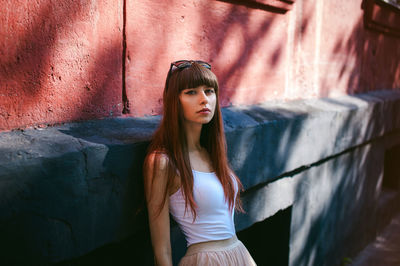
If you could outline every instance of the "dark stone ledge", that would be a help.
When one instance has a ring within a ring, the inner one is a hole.
[[[141,172],[143,160],[149,138],[158,125],[160,117],[118,118],[67,124],[41,130],[26,130],[0,133],[0,232],[6,262],[15,263],[26,261],[54,262],[80,256],[98,247],[135,235],[146,237],[146,217],[141,209],[143,196]],[[282,182],[272,183],[277,189],[289,191],[287,196],[264,213],[269,215],[291,204],[294,196],[290,194],[293,181],[285,178],[291,172],[400,129],[400,91],[379,91],[354,96],[285,102],[271,102],[260,105],[223,108],[223,112],[228,148],[228,155],[233,168],[241,179],[247,190],[277,180]],[[258,220],[237,216],[237,230],[246,228]],[[17,254],[24,254],[23,258]]]

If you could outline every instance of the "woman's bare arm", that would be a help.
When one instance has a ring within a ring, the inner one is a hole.
[[[166,155],[153,153],[147,157],[146,168],[144,172],[144,181],[146,200],[148,211],[150,231],[155,260],[156,265],[172,265],[171,247],[170,240],[170,232],[169,209],[168,194],[160,213],[160,207],[164,198],[165,193],[167,189],[167,169],[168,159]]]

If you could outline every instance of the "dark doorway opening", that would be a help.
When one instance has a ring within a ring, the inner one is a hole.
[[[290,229],[291,216],[292,212],[292,207],[287,207],[289,208],[280,211],[271,217],[268,218],[263,221],[256,223],[250,227],[237,233],[238,238],[242,241],[251,254],[258,266],[259,265],[287,266],[289,261],[289,251]]]
[[[385,153],[384,164],[384,174],[382,186],[387,189],[397,190],[399,189],[400,169],[400,145],[397,145],[392,148],[388,149]]]

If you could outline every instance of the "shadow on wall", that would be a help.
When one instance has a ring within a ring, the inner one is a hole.
[[[212,65],[221,85],[221,106],[228,106],[236,102],[249,104],[266,100],[268,95],[272,95],[277,88],[260,88],[260,83],[268,78],[278,87],[284,87],[284,72],[283,68],[287,30],[277,31],[276,27],[283,27],[278,24],[287,25],[287,19],[284,15],[270,12],[262,4],[252,4],[248,1],[246,5],[242,1],[201,1],[195,4],[182,1],[174,1],[174,4],[159,3],[155,4],[141,4],[135,8],[142,11],[136,17],[128,13],[127,24],[127,74],[126,85],[131,108],[131,115],[136,116],[160,114],[162,90],[170,61],[185,58],[196,58],[209,61]],[[151,10],[164,9],[163,13],[151,13]],[[270,38],[269,49],[262,48]],[[160,21],[164,22],[161,27],[153,27]],[[135,27],[139,22],[143,24],[142,28]],[[127,9],[133,8],[128,5]]]
[[[221,85],[221,106],[259,103],[274,99],[314,98],[340,94],[351,94],[381,89],[391,89],[399,87],[400,68],[396,63],[399,56],[385,51],[394,50],[398,43],[396,39],[365,30],[362,24],[362,11],[360,3],[344,1],[298,1],[293,4],[293,9],[285,14],[280,14],[271,10],[269,6],[249,1],[231,1],[199,2],[196,6],[176,0],[173,5],[159,4],[149,7],[143,4],[136,8],[146,15],[138,14],[137,20],[128,17],[127,28],[127,75],[126,84],[133,116],[161,114],[161,93],[169,62],[176,59],[198,57],[211,63]],[[162,14],[147,14],[156,7],[166,11]],[[138,21],[143,22],[143,29],[135,29]],[[162,27],[152,27],[158,21],[163,21]],[[151,28],[150,32],[144,32],[144,28]],[[149,50],[154,51],[150,55],[144,52]],[[141,38],[145,33],[149,40]],[[354,15],[348,16],[349,11]],[[156,66],[153,62],[159,62]]]
[[[223,20],[216,16],[210,20],[215,22],[211,28],[215,29],[217,38],[212,40],[210,44],[212,53],[210,56],[210,63],[216,62],[218,70],[217,75],[222,88],[221,93],[221,103],[223,107],[232,104],[235,98],[236,90],[241,87],[241,82],[252,78],[246,68],[251,67],[255,55],[254,51],[258,50],[264,40],[272,30],[277,21],[284,20],[278,14],[273,15],[277,10],[261,4],[255,4],[250,2],[246,5],[243,1],[225,1],[233,4]],[[224,61],[226,58],[224,48],[230,45],[230,37],[239,31],[242,35],[241,37],[244,41],[246,45],[241,45],[239,50],[232,56],[235,59],[227,64],[219,59],[221,57]],[[262,65],[266,65],[269,70],[275,72],[273,69],[278,66],[283,55],[283,50],[286,43],[280,43]],[[251,22],[252,8],[268,12],[272,12],[272,16],[266,16],[264,21],[260,21],[255,29]],[[246,100],[250,103],[257,102],[259,97],[265,93],[266,88],[259,87],[255,89],[249,89]],[[210,16],[209,12],[204,12],[201,17],[206,22]],[[261,75],[262,71],[258,71],[254,76]],[[249,9],[245,9],[237,4],[245,6]],[[286,31],[281,33],[285,35]]]
[[[101,10],[106,4],[92,4],[88,1],[64,1],[54,3],[50,1],[43,1],[32,4],[20,3],[14,8],[12,1],[4,8],[6,12],[2,13],[2,19],[6,20],[3,27],[8,38],[2,40],[2,49],[4,53],[0,60],[0,77],[2,81],[1,88],[4,97],[0,97],[0,131],[28,125],[35,125],[45,123],[53,123],[114,116],[121,115],[121,95],[122,37],[114,39],[110,36],[101,36],[100,28],[105,31],[105,26],[98,22],[96,16],[106,16],[116,10],[108,11]]]
[[[287,25],[289,15],[286,10],[269,5],[250,1],[232,0],[223,0],[222,2],[233,4],[227,9],[224,17],[220,17],[218,13],[207,12],[214,7],[210,4],[201,10],[201,19],[204,23],[211,20],[208,33],[207,46],[210,52],[208,56],[210,62],[215,64],[217,74],[221,88],[221,102],[222,106],[241,104],[252,104],[262,102],[269,98],[283,97],[280,91],[273,87],[274,85],[282,90],[285,86],[284,82],[285,76],[284,66],[286,53],[285,48],[287,44],[287,30],[281,25]],[[229,50],[232,45],[232,38],[237,38],[233,55]],[[272,86],[264,86],[266,81]]]
[[[367,144],[337,154],[327,160],[323,160],[312,165],[305,175],[301,176],[301,181],[296,188],[294,209],[291,232],[291,251],[291,265],[338,265],[342,263],[342,259],[347,256],[352,256],[373,239],[374,236],[364,233],[374,231],[379,220],[376,216],[376,203],[380,194],[381,176],[383,170],[380,166],[383,159],[383,151],[371,144]],[[376,124],[361,125],[352,132],[351,136],[347,136],[349,125],[356,125],[357,116],[362,116],[362,110],[358,110],[354,104],[354,112],[350,112],[340,125],[337,135],[345,138],[349,137],[351,143],[362,143],[359,136],[369,136],[371,132],[377,128]],[[352,108],[352,104],[346,104],[328,100],[330,104]],[[340,145],[341,140],[337,139],[335,145]],[[341,243],[340,247],[336,243]]]
[[[325,58],[329,63],[321,68],[321,84],[319,96],[322,97],[328,96],[333,85],[337,84],[348,94],[360,93],[377,90],[392,89],[400,89],[400,66],[398,63],[400,56],[400,51],[398,48],[400,44],[400,38],[381,33],[377,31],[366,29],[362,17],[359,20],[351,29],[345,28],[334,42],[334,45]],[[383,10],[379,10],[375,15],[377,17],[388,16]],[[364,7],[367,0],[363,0],[360,9]],[[395,16],[391,16],[394,24]]]
[[[266,86],[248,89],[245,94],[246,100],[250,102],[258,101],[252,97],[259,98],[275,85],[279,85],[281,89],[285,90],[294,98],[311,97],[323,97],[340,94],[353,94],[376,90],[400,88],[400,67],[398,63],[400,52],[397,48],[400,44],[400,39],[373,31],[365,29],[363,23],[363,13],[361,3],[346,4],[345,1],[328,1],[315,3],[311,1],[299,1],[294,4],[295,9],[284,16],[294,16],[296,20],[293,39],[294,45],[284,38],[277,46],[263,43],[270,50],[268,59],[259,66],[266,69],[265,75],[275,72],[289,72],[279,75],[281,79],[288,78],[292,80],[287,84],[278,84],[270,77]],[[213,26],[221,37],[210,44],[215,54],[211,55],[211,59],[219,63],[219,57],[224,56],[221,51],[228,41],[229,32],[236,28],[240,28],[246,44],[239,53],[234,55],[235,61],[228,66],[223,65],[219,78],[224,89],[222,97],[224,104],[229,104],[240,91],[241,85],[245,79],[257,79],[258,72],[251,75],[244,70],[254,64],[253,57],[257,47],[269,34],[274,34],[273,28],[279,27],[277,23],[291,22],[283,20],[280,15],[269,17],[259,27],[256,32],[250,25],[252,13],[244,11],[236,6],[232,6],[231,11],[226,18],[239,17],[243,19],[231,19],[228,27],[224,28],[225,22],[218,22]],[[285,57],[292,56],[291,63],[282,67]],[[354,13],[354,17],[344,18],[348,13],[346,6]],[[268,95],[273,99],[283,99],[286,95]],[[290,33],[282,30],[281,35],[290,38]],[[209,12],[204,13],[204,22],[210,17]],[[379,10],[375,16],[379,17],[385,15]],[[211,21],[219,21],[217,16]],[[237,1],[227,1],[233,3]]]

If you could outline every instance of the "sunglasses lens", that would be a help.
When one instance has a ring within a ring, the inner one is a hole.
[[[191,66],[193,62],[194,62],[206,68],[211,70],[211,65],[206,62],[197,60],[195,61],[183,60],[179,60],[181,61],[176,61],[172,63],[172,65],[180,69],[183,69]]]
[[[206,62],[202,61],[195,61],[195,62],[204,67],[211,70],[211,65]]]
[[[173,65],[180,69],[187,68],[185,67],[189,67],[191,66],[191,62],[187,61],[177,61],[179,62],[174,62]]]

